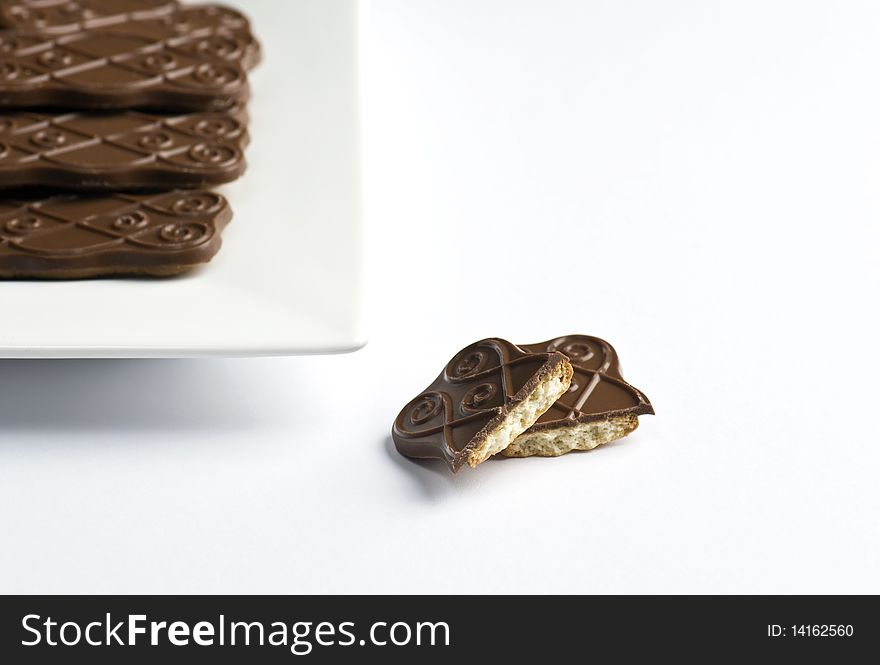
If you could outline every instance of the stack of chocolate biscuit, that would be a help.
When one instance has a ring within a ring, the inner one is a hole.
[[[248,141],[246,107],[249,94],[247,72],[260,61],[260,48],[244,15],[219,5],[183,5],[175,0],[0,0],[0,265],[0,278],[70,279],[114,275],[174,276],[211,260],[221,246],[220,234],[233,215],[224,197],[207,189],[239,178],[245,171],[244,149]]]

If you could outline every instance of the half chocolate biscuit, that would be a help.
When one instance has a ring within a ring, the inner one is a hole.
[[[638,416],[655,413],[651,404],[643,393],[622,379],[618,355],[611,345],[600,338],[582,335],[570,335],[540,343],[520,346],[526,351],[533,353],[549,353],[560,352],[568,358],[573,366],[574,374],[568,390],[526,431],[500,453],[506,457],[557,456],[576,450],[589,450],[628,435],[639,426]]]
[[[563,354],[553,351],[529,352],[503,339],[491,338],[474,343],[456,354],[433,383],[403,408],[394,423],[392,437],[399,453],[412,458],[437,458],[445,460],[454,472],[465,464],[474,467],[505,448],[534,423],[568,389],[572,375],[572,366]]]
[[[231,219],[232,212],[223,196],[208,191],[177,191],[152,195],[126,195],[118,194],[57,196],[39,199],[0,199],[0,279],[76,279],[96,277],[145,275],[159,277],[178,275],[211,260],[221,248],[221,232]]]

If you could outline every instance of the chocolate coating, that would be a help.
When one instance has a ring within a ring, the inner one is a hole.
[[[110,26],[106,29],[146,37],[155,41],[172,40],[176,38],[198,39],[194,52],[209,53],[217,59],[236,62],[247,70],[253,69],[261,61],[261,46],[252,33],[248,19],[237,10],[219,5],[186,5],[155,19],[131,21]]]
[[[223,111],[246,101],[249,95],[247,77],[239,62],[225,58],[221,49],[204,37],[187,35],[159,41],[145,35],[125,32],[121,29],[79,32],[55,37],[20,31],[0,31],[0,108],[61,107],[68,109],[97,109],[152,108],[167,111]],[[246,50],[246,44],[237,42],[236,48]],[[235,42],[238,38],[230,36],[224,38]]]
[[[39,113],[0,113],[0,188],[21,187],[54,187],[83,191],[102,191],[126,189],[152,189],[201,188],[232,181],[241,176],[245,169],[244,150],[248,137],[245,125],[237,119],[223,113],[201,113],[178,115],[165,115],[128,111],[102,113],[70,113],[62,115]]]
[[[203,39],[196,48],[212,52],[219,59],[238,62],[246,69],[253,69],[261,60],[261,46],[252,33],[248,19],[235,9],[213,4],[179,6],[175,3],[156,2],[154,10],[129,1],[99,2],[88,8],[66,0],[49,5],[30,3],[26,7],[19,3],[0,0],[0,22],[3,26],[27,32],[51,35],[59,35],[89,30],[96,31],[106,30],[141,36],[157,41],[183,37]],[[76,11],[69,10],[70,5],[75,5]],[[138,11],[132,11],[133,6],[141,7]]]
[[[216,193],[204,191],[176,191],[150,195],[125,195],[117,194],[60,196],[38,199],[0,200],[0,278],[29,278],[66,279],[113,275],[145,275],[164,276],[177,274],[211,260],[221,247],[221,231],[231,219],[232,213],[225,199]]]
[[[446,461],[454,472],[467,462],[469,452],[487,433],[499,425],[512,408],[524,400],[550,372],[566,362],[562,353],[540,351],[536,353],[524,350],[503,339],[491,338],[474,343],[456,354],[433,383],[405,406],[395,420],[392,431],[393,440],[400,454],[415,458],[438,458]]]
[[[160,17],[179,9],[179,3],[175,0],[0,0],[0,25],[9,28],[24,28],[47,33],[62,33],[108,26],[131,20],[142,20]]]
[[[527,432],[537,432],[581,423],[607,419],[626,414],[639,415],[654,414],[653,406],[642,392],[623,380],[618,356],[615,350],[608,342],[596,337],[581,335],[568,335],[537,344],[521,345],[524,350],[533,353],[561,352],[568,358],[575,372],[569,390],[547,410]]]

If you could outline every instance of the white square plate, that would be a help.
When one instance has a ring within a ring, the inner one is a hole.
[[[361,220],[358,46],[358,0],[223,0],[247,13],[263,48],[263,62],[251,75],[249,167],[244,179],[218,190],[228,198],[236,216],[225,232],[223,248],[210,264],[180,278],[165,280],[132,279],[61,282],[0,282],[0,357],[164,357],[230,355],[282,355],[352,351],[364,344],[360,328]]]

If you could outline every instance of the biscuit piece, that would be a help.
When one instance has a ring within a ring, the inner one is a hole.
[[[572,376],[572,366],[563,354],[556,352],[528,352],[502,339],[489,338],[468,346],[456,355],[432,384],[403,408],[394,423],[392,437],[399,453],[412,458],[437,458],[445,460],[454,472],[466,463],[472,468],[508,447],[513,440],[532,425],[568,389]]]
[[[507,457],[559,456],[575,450],[589,450],[626,436],[639,427],[638,415],[654,414],[652,405],[643,393],[623,380],[617,353],[610,344],[599,338],[581,335],[571,335],[532,345],[522,345],[523,349],[530,352],[561,352],[571,361],[575,373],[568,391],[527,430],[500,454]]]
[[[221,232],[231,219],[232,212],[223,196],[207,191],[177,191],[150,195],[73,195],[34,199],[0,199],[0,279],[77,279],[104,276],[141,275],[164,277],[176,275],[211,260],[221,248]]]

